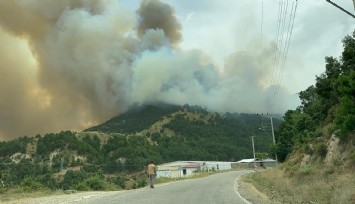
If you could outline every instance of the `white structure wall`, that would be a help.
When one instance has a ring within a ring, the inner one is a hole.
[[[226,170],[230,170],[231,168],[231,162],[211,161],[178,161],[174,162],[163,164],[157,166],[158,170],[157,174],[157,178],[162,177],[175,178],[179,178],[189,176],[191,176],[194,172],[199,171],[211,171]]]

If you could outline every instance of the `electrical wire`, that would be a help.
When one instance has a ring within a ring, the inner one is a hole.
[[[289,9],[289,4],[288,0],[284,3],[279,3],[279,10],[277,22],[277,31],[275,39],[276,43],[276,50],[274,54],[273,63],[273,68],[271,77],[272,77],[268,96],[266,100],[266,106],[270,111],[268,112],[273,113],[275,109],[279,95],[281,83],[283,78],[283,74],[285,69],[288,53],[289,48],[293,30],[296,13],[297,8],[298,4],[298,1],[292,3],[290,10],[289,19],[287,16]]]

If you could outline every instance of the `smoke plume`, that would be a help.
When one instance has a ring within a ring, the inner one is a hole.
[[[182,39],[180,25],[171,6],[156,0],[143,0],[137,11],[133,11],[118,1],[91,0],[33,1],[13,0],[0,2],[0,94],[0,139],[9,139],[25,135],[31,136],[39,133],[54,132],[67,129],[80,130],[103,121],[126,110],[130,105],[157,102],[164,102],[178,104],[192,104],[201,105],[215,111],[223,111],[256,112],[265,110],[264,101],[257,99],[266,96],[267,90],[260,85],[262,81],[256,73],[258,56],[252,55],[253,51],[235,53],[227,59],[223,73],[216,68],[209,57],[199,50],[182,50],[177,47]],[[267,73],[267,67],[263,72]]]
[[[156,30],[162,30],[166,36],[172,44],[176,44],[180,42],[182,37],[180,32],[181,26],[174,14],[173,8],[169,5],[156,0],[143,0],[141,5],[137,12],[139,15],[139,19],[137,31],[139,37],[142,38],[147,30],[151,29]]]

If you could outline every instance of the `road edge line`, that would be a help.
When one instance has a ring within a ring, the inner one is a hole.
[[[243,197],[241,195],[238,191],[239,186],[238,181],[240,176],[239,176],[235,178],[234,186],[234,190],[238,197],[239,196],[245,203],[249,204],[253,204],[247,200]]]

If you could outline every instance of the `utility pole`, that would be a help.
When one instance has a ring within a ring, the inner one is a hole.
[[[265,118],[267,118],[269,116],[270,120],[271,131],[273,142],[274,147],[276,144],[275,136],[274,132],[273,121],[271,114],[270,116],[267,113],[267,117],[266,115]],[[261,114],[262,120],[262,127],[257,129],[260,129],[258,130],[265,131],[264,126],[263,119],[264,115],[263,117],[263,114]],[[278,160],[276,152],[275,155],[276,165],[278,164]]]
[[[271,126],[273,141],[274,147],[276,144],[274,132],[273,123],[272,116],[270,116]],[[275,155],[276,165],[278,165],[278,160],[276,152]]]
[[[256,136],[251,136],[252,142],[253,153],[254,163],[254,167],[256,170],[255,158],[256,160],[255,156],[255,152],[254,141],[254,137]]]

